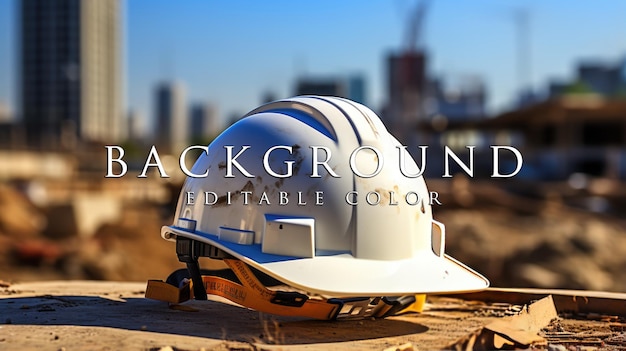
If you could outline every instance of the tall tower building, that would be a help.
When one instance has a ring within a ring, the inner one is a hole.
[[[366,82],[364,76],[359,74],[354,74],[347,78],[348,94],[347,94],[349,99],[365,105],[367,105],[366,94]]]
[[[192,142],[208,141],[211,138],[215,137],[220,131],[220,127],[217,114],[217,109],[214,104],[206,103],[198,103],[191,106],[190,111],[190,120],[189,127],[190,125],[189,133]]]
[[[146,136],[146,128],[145,119],[142,113],[136,110],[131,110],[127,115],[126,123],[127,125],[126,130],[127,128],[126,136],[127,140],[133,142],[138,142],[143,140]]]
[[[393,54],[388,57],[388,103],[383,121],[389,130],[403,143],[408,144],[412,136],[412,132],[423,115],[423,103],[425,95],[426,79],[426,55],[422,52],[406,52],[400,55]]]
[[[341,79],[337,77],[319,78],[321,77],[302,77],[297,82],[295,91],[296,95],[315,95],[330,96],[347,97],[345,82]]]
[[[7,123],[11,121],[12,121],[11,114],[10,114],[8,106],[2,101],[0,99],[0,123]]]
[[[188,145],[184,145],[188,142],[188,120],[186,111],[185,92],[184,88],[181,84],[173,83],[162,83],[157,86],[155,98],[156,128],[157,146],[167,152],[180,152]]]
[[[76,139],[89,141],[112,142],[118,141],[123,136],[122,115],[121,41],[120,34],[120,0],[22,0],[20,4],[21,26],[20,34],[21,52],[21,112],[29,143],[41,147],[55,147]]]

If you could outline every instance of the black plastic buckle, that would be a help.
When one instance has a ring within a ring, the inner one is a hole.
[[[412,304],[415,303],[416,299],[414,295],[404,295],[406,296],[394,297],[383,297],[382,300],[387,304],[393,306],[381,317],[383,318],[394,315],[403,310]]]
[[[308,296],[297,292],[287,292],[277,291],[274,297],[270,301],[275,304],[292,307],[300,307],[304,305],[304,304],[309,298]]]
[[[184,262],[202,257],[207,257],[213,259],[218,259],[231,258],[232,256],[220,249],[212,245],[184,237],[178,235],[176,242],[176,249],[179,261]]]
[[[177,236],[176,243],[176,250],[179,261],[186,263],[187,268],[191,277],[193,284],[194,298],[197,300],[207,300],[207,295],[202,278],[198,261],[201,251],[202,243],[196,241],[185,237]]]

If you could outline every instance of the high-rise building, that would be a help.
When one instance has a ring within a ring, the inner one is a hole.
[[[622,85],[621,68],[619,65],[589,62],[579,64],[578,73],[579,81],[585,84],[591,91],[604,96],[610,96],[616,94]]]
[[[114,142],[123,137],[120,25],[121,21],[119,0],[24,0],[20,2],[21,28],[20,32],[21,66],[21,112],[29,143],[41,147],[58,146],[75,139],[91,141]]]
[[[146,137],[145,120],[143,114],[142,114],[136,110],[132,110],[128,112],[126,123],[127,127],[126,137],[128,141],[137,142],[142,140]]]
[[[343,97],[366,105],[366,85],[365,76],[358,74],[354,74],[347,76],[342,75],[323,77],[311,76],[298,78],[295,90],[295,95],[311,95],[332,96]]]
[[[344,80],[340,78],[336,77],[322,78],[324,77],[303,77],[298,79],[295,91],[296,95],[313,95],[330,96],[347,97],[346,88]]]
[[[366,82],[364,76],[359,74],[355,74],[347,78],[348,91],[347,96],[349,99],[365,105],[367,105],[366,92]]]
[[[6,123],[11,121],[12,119],[9,110],[8,106],[2,101],[0,101],[0,123]]]
[[[181,84],[175,83],[162,83],[157,87],[155,96],[156,128],[156,134],[157,139],[156,143],[158,147],[168,152],[181,152],[186,146],[188,135],[188,120],[186,111],[185,90]]]
[[[578,64],[576,77],[572,81],[564,80],[559,81],[555,80],[550,81],[547,88],[548,98],[556,98],[564,95],[573,94],[595,94],[606,98],[623,97],[626,92],[626,57],[614,62],[587,61]]]
[[[220,131],[220,127],[217,117],[217,109],[213,104],[205,103],[199,103],[191,106],[190,113],[190,127],[189,134],[193,142],[207,141],[207,140],[216,136]]]
[[[413,136],[413,131],[424,116],[423,106],[426,93],[426,86],[427,76],[426,72],[427,58],[425,53],[421,51],[411,51],[400,54],[392,54],[388,56],[388,100],[387,105],[383,114],[383,121],[392,134],[396,136],[401,142],[406,144]]]
[[[481,78],[477,76],[463,76],[456,79],[434,79],[429,82],[429,91],[427,95],[427,103],[425,107],[426,113],[428,118],[435,116],[444,116],[448,122],[466,122],[472,120],[480,119],[486,117],[486,107],[485,107],[487,95],[485,85]]]
[[[277,98],[274,92],[268,90],[268,91],[263,92],[261,99],[262,104],[265,104],[277,100]]]

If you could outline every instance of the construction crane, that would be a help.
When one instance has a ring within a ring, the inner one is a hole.
[[[430,5],[430,0],[424,0],[418,2],[413,10],[410,14],[407,23],[405,37],[405,49],[407,53],[414,53],[419,50],[423,50],[423,25],[426,14]]]
[[[428,10],[430,0],[418,0],[413,6],[401,8],[402,16],[406,15],[405,20],[403,43],[399,53],[391,54],[388,59],[389,75],[389,101],[385,118],[385,122],[394,135],[404,144],[408,144],[412,138],[415,125],[423,115],[423,103],[426,86],[426,57],[423,45],[423,35],[424,19]]]

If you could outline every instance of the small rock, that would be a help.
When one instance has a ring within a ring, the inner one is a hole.
[[[384,349],[384,351],[418,351],[418,348],[413,345],[411,342],[400,345],[391,347]]]
[[[578,348],[577,346],[577,351],[597,351],[598,349],[598,347],[592,346],[579,346]]]
[[[549,344],[548,347],[548,351],[567,351],[567,349],[564,345],[558,344]]]
[[[146,331],[147,330],[147,326],[146,325],[142,325],[140,328],[141,331]]]

